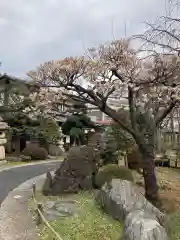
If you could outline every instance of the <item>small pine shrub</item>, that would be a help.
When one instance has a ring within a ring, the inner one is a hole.
[[[45,160],[47,158],[48,154],[47,150],[45,148],[37,146],[36,144],[30,144],[22,151],[22,155],[26,156],[30,156],[32,160]]]
[[[99,169],[99,170],[95,177],[95,183],[96,187],[101,188],[105,183],[110,181],[114,178],[118,178],[124,180],[133,181],[133,177],[131,172],[132,171],[127,168],[122,166],[119,167],[118,165],[114,164],[108,164]]]

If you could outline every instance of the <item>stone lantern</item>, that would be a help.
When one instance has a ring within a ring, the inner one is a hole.
[[[5,149],[4,145],[7,141],[5,134],[5,131],[8,127],[7,123],[3,121],[2,117],[0,117],[0,161],[5,159]]]

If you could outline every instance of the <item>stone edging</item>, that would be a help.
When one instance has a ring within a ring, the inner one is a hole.
[[[32,185],[35,181],[37,189],[41,188],[46,176],[46,174],[42,174],[26,181],[10,192],[3,202],[2,202],[0,210],[0,231],[1,235],[0,239],[3,240],[38,240],[38,234],[36,226],[32,219],[32,218],[28,213],[28,200],[32,193]]]

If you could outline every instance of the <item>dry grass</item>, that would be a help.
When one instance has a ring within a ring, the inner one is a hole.
[[[158,182],[160,198],[163,204],[163,207],[168,216],[169,220],[169,224],[171,235],[171,240],[180,240],[180,169],[175,169],[169,168],[160,167],[156,168],[156,174]],[[133,172],[134,178],[136,182],[139,186],[142,193],[144,193],[144,189],[143,185],[144,185],[142,176],[140,176],[137,172]]]
[[[170,213],[173,212],[180,212],[180,171],[175,170],[175,169],[164,168],[159,168],[157,171],[157,177],[159,185],[159,191],[160,197],[163,203],[166,210],[166,212]]]
[[[169,168],[160,167],[156,168],[156,174],[158,182],[160,199],[162,200],[165,210],[167,213],[171,213],[177,211],[179,211],[180,213],[180,170]],[[135,178],[136,183],[140,186],[141,192],[144,192],[144,188],[143,185],[144,185],[143,181],[143,177],[136,172],[133,172],[134,180]]]

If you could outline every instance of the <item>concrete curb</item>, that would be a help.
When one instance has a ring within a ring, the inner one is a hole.
[[[3,164],[7,163],[7,160],[4,160],[0,161],[0,166]]]
[[[18,168],[26,166],[38,165],[46,163],[63,162],[62,161],[64,160],[46,160],[44,161],[37,162],[39,161],[36,162],[23,164],[7,167],[4,167],[0,165],[0,172],[15,168]]]
[[[28,200],[30,196],[31,198],[32,192],[32,185],[35,181],[37,188],[37,189],[41,189],[43,183],[45,178],[46,174],[42,174],[26,181],[10,192],[3,202],[2,202],[0,210],[0,239],[3,240],[39,240],[38,233],[36,226],[28,212]]]

